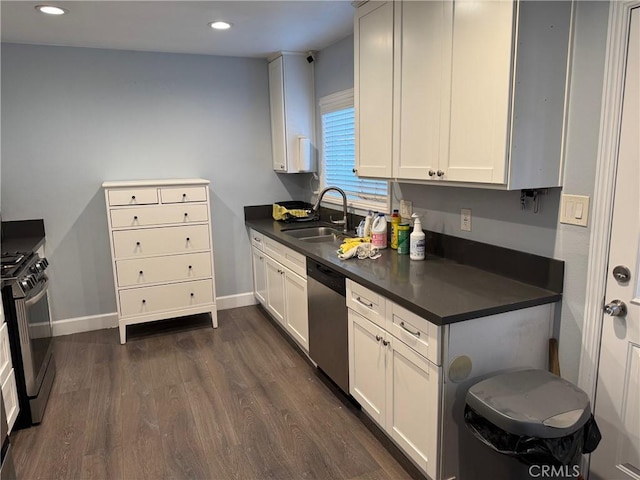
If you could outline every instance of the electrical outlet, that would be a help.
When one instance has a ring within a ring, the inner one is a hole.
[[[471,209],[461,209],[461,230],[464,231],[471,231]]]
[[[413,211],[412,207],[412,203],[411,201],[401,200],[400,203],[400,214],[401,218],[407,219],[411,218]]]

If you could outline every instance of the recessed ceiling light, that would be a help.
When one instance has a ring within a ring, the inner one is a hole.
[[[58,7],[51,5],[38,5],[34,8],[40,12],[45,14],[52,15],[62,15],[68,13],[68,10]]]
[[[219,30],[226,30],[230,28],[231,24],[227,22],[223,21],[217,21],[213,22],[210,22],[209,25],[211,28]]]

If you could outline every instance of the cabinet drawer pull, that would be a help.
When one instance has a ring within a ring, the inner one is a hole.
[[[141,244],[138,240],[136,243],[136,246],[140,246]]]
[[[139,220],[138,219],[138,216],[134,216],[133,219],[135,221]]]
[[[183,198],[186,198],[187,196],[186,192],[185,194],[184,192],[182,195]]]
[[[257,237],[253,237],[254,241],[258,242],[259,244],[261,241],[261,239]]]
[[[184,215],[184,217],[188,217],[188,213],[185,212]]]
[[[436,175],[436,172],[432,170],[429,170],[428,174],[431,178],[432,177]]]
[[[390,343],[389,341],[383,340],[382,342],[384,346],[388,346]]]
[[[383,339],[382,338],[382,337],[378,335],[375,336],[375,337],[378,342]]]
[[[188,268],[189,269],[191,270],[193,268],[192,265],[189,265]]]
[[[190,237],[186,237],[186,241],[189,242],[190,241]]]
[[[406,327],[404,322],[402,320],[400,323],[401,328],[412,335],[418,338],[420,337],[420,331],[414,332]]]
[[[362,300],[361,297],[358,296],[356,299],[356,301],[365,306],[368,308],[373,308],[373,303],[368,303]]]
[[[194,297],[195,294],[192,292],[190,294],[191,297]]]
[[[440,170],[437,171],[437,176],[440,177],[444,176],[444,171]]]
[[[145,304],[146,304],[146,300],[144,299],[142,299],[142,303]]]
[[[136,198],[135,194],[134,196],[133,194],[131,197],[132,200],[135,200]]]
[[[139,273],[139,275],[143,275],[143,270],[140,270]]]

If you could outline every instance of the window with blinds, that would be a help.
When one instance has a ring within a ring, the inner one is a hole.
[[[355,164],[355,115],[353,103],[353,89],[324,97],[320,101],[320,108],[322,131],[321,157],[322,161],[322,186],[337,186],[346,192],[349,205],[366,210],[389,212],[389,206],[388,181],[358,178],[353,171]],[[341,197],[329,191],[325,196],[326,201],[342,203]]]

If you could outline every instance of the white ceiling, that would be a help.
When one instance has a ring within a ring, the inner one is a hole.
[[[278,51],[302,51],[319,50],[352,34],[353,8],[349,0],[255,1],[92,1],[1,1],[0,5],[2,42],[181,53],[250,57],[266,57]],[[43,15],[33,8],[40,4],[51,4],[69,9],[69,13],[62,16]],[[232,23],[233,27],[226,31],[215,31],[208,26],[208,22],[222,19]]]

